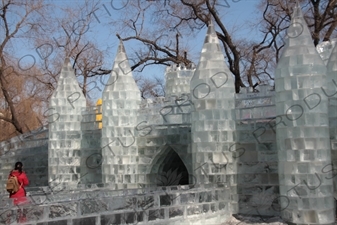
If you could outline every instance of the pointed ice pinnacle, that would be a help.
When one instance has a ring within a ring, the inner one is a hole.
[[[67,57],[64,62],[59,78],[57,85],[57,87],[54,92],[52,96],[52,98],[57,98],[57,96],[62,96],[62,98],[72,96],[76,93],[76,97],[85,99],[85,98],[75,75],[75,72],[71,65],[70,61],[71,60]]]
[[[303,45],[301,44],[306,45],[310,43],[312,43],[312,39],[311,34],[307,26],[307,24],[303,16],[303,14],[300,6],[297,1],[297,3],[294,8],[290,25],[287,30],[286,40],[286,44],[290,46]]]
[[[193,76],[191,80],[191,89],[199,85],[203,82],[212,83],[217,87],[223,86],[232,87],[234,88],[234,80],[230,71],[228,67],[225,62],[223,53],[222,53],[218,38],[214,26],[211,22],[208,27],[208,28],[202,49],[199,63]]]
[[[283,77],[293,76],[298,74],[305,75],[309,78],[315,74],[319,76],[324,75],[325,77],[326,68],[313,43],[312,39],[311,34],[304,19],[300,6],[297,4],[295,7],[290,26],[287,31],[287,36],[285,46],[281,57],[278,64],[277,68],[275,72],[275,79]],[[308,84],[310,81],[303,77],[298,79],[296,88],[293,84],[283,84],[289,87],[284,87],[282,84],[276,85],[276,91],[284,88],[288,89],[291,87],[291,89],[298,88],[303,88],[303,85]],[[322,80],[315,85],[323,85]],[[315,82],[311,83],[314,84]]]
[[[104,90],[104,92],[108,91],[109,90],[115,90],[113,91],[119,90],[123,91],[128,90],[132,90],[132,91],[136,90],[140,91],[134,80],[129,62],[122,40],[121,39],[117,50],[117,55],[116,55],[112,71],[108,81]],[[104,103],[104,98],[103,101]]]

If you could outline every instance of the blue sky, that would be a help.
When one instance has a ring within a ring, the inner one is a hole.
[[[99,49],[105,51],[105,65],[106,69],[112,68],[114,57],[115,57],[119,41],[116,36],[117,31],[111,25],[111,21],[119,18],[123,10],[117,10],[133,0],[110,0],[108,1],[101,1],[98,9],[95,14],[96,20],[90,26],[86,34],[88,38],[97,43]],[[255,6],[258,1],[254,0],[222,0],[218,9],[223,22],[227,27],[227,28],[235,37],[242,38],[249,36],[253,39],[259,33],[250,26],[249,21],[255,22],[258,17]],[[190,52],[189,53],[190,58],[197,63],[203,43],[204,38],[206,31],[206,27],[205,29],[198,31],[192,39],[188,42]],[[22,59],[21,63],[33,63],[33,58],[26,55],[28,54],[33,55],[38,61],[38,56],[34,48],[29,48],[23,43],[16,46],[17,57],[27,56]],[[164,76],[165,66],[150,66],[143,70],[141,75],[151,77],[155,76],[160,77]],[[59,0],[45,0],[48,2],[60,7],[70,6],[76,8],[82,1],[78,0],[73,1]],[[137,47],[134,43],[129,41],[124,43],[128,56],[132,55]],[[83,18],[87,13],[83,12]],[[75,23],[77,21],[70,21],[71,23]],[[58,13],[57,8],[54,13]]]

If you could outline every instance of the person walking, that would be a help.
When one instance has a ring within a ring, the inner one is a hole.
[[[27,202],[26,193],[25,188],[23,188],[29,184],[29,181],[26,174],[23,170],[23,166],[22,162],[16,162],[15,165],[14,170],[11,171],[8,177],[8,179],[12,176],[16,176],[20,187],[18,191],[14,193],[11,193],[9,197],[13,199],[15,205],[19,205]],[[26,219],[25,212],[22,212],[21,209],[18,209],[18,214],[17,221],[21,223],[26,222]]]

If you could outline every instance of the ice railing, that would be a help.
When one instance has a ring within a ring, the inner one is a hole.
[[[56,193],[52,193],[48,187],[42,187],[38,189],[27,189],[29,194],[28,198],[30,202],[23,205],[19,206],[23,211],[26,211],[27,222],[40,222],[55,221],[63,219],[71,220],[91,216],[95,216],[111,214],[115,215],[120,214],[124,215],[129,213],[136,216],[143,214],[140,224],[161,220],[165,221],[178,219],[180,220],[196,218],[205,218],[216,217],[218,222],[225,222],[230,215],[230,188],[224,184],[214,184],[174,186],[166,187],[153,187],[133,189],[115,190],[104,188],[98,188],[99,185],[79,185],[79,188],[75,190],[66,190]],[[13,204],[12,199],[2,198],[1,202],[0,211],[1,219],[11,218],[17,209]]]

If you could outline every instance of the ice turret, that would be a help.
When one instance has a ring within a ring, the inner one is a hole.
[[[191,90],[191,95],[195,108],[195,112],[192,112],[191,126],[192,144],[192,157],[194,169],[194,175],[198,183],[216,183],[227,182],[234,175],[232,154],[235,149],[234,143],[235,121],[233,111],[235,107],[235,95],[234,80],[225,62],[213,24],[209,24],[199,62],[192,78],[190,86]]]
[[[281,213],[284,220],[297,224],[334,224],[334,200],[332,194],[332,180],[325,177],[332,177],[325,167],[331,163],[328,117],[328,98],[323,93],[321,88],[326,86],[326,68],[324,63],[314,47],[310,32],[304,19],[299,4],[294,9],[283,53],[280,59],[275,73],[276,111],[278,116],[276,129],[279,164],[279,173]]]
[[[75,186],[75,188],[80,179],[80,160],[81,134],[81,121],[82,119],[81,112],[86,106],[86,100],[75,76],[75,74],[68,58],[66,58],[58,81],[57,87],[51,97],[49,107],[49,141],[48,154],[49,160],[48,173],[50,186],[61,188],[64,184]]]
[[[181,96],[182,94],[189,93],[190,89],[190,81],[193,75],[195,69],[195,65],[186,66],[181,64],[179,65],[173,65],[169,67],[167,67],[165,75],[166,79],[165,91],[165,95],[166,97],[173,96]]]
[[[103,159],[102,168],[102,173],[103,183],[116,183],[119,188],[131,188],[136,187],[137,175],[137,158],[138,152],[135,137],[135,128],[137,124],[137,113],[141,100],[140,92],[133,77],[132,72],[126,54],[122,41],[119,45],[112,71],[103,93],[102,108],[102,155]]]

